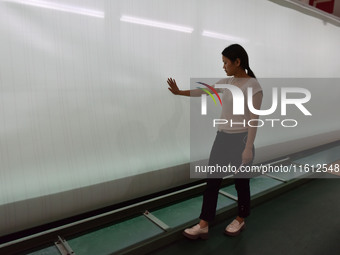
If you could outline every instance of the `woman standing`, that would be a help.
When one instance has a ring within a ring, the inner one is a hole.
[[[232,111],[233,107],[231,92],[227,89],[216,89],[218,93],[222,93],[222,108],[221,119],[233,120],[225,124],[218,125],[218,131],[209,158],[209,165],[223,165],[227,166],[230,164],[238,168],[241,164],[248,165],[252,163],[255,154],[254,147],[254,142],[257,130],[253,122],[258,119],[258,116],[249,111],[248,105],[245,104],[244,115],[233,115]],[[237,44],[233,44],[224,49],[222,53],[223,68],[230,78],[223,79],[218,82],[220,84],[231,84],[241,89],[246,100],[247,98],[248,88],[252,87],[252,96],[254,108],[259,110],[262,102],[262,89],[255,76],[249,66],[248,54],[243,47]],[[194,239],[201,238],[208,239],[208,232],[209,222],[213,221],[215,217],[219,189],[223,178],[208,178],[206,188],[203,197],[203,202],[200,217],[200,222],[191,228],[185,229],[183,233],[187,238]],[[250,213],[250,193],[249,178],[235,178],[235,187],[237,191],[238,199],[238,215],[225,229],[226,235],[237,236],[245,227],[245,219]],[[201,96],[204,92],[200,89],[188,90],[179,90],[179,89],[174,79],[169,78],[167,82],[170,87],[168,88],[173,94],[186,96],[197,97]],[[252,120],[252,127],[247,124],[250,119]],[[232,122],[240,124],[232,126]],[[247,125],[240,125],[243,121]]]

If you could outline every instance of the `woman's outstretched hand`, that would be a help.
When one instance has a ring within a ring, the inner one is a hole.
[[[168,90],[169,89],[174,95],[179,95],[180,93],[180,91],[177,85],[175,80],[171,78],[168,78],[167,82],[169,86]]]

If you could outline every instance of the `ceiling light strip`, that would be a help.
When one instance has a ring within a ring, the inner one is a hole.
[[[68,5],[64,5],[56,3],[43,1],[35,0],[4,0],[4,2],[10,2],[15,3],[32,6],[49,9],[66,12],[83,15],[95,17],[100,18],[104,18],[105,16],[104,12],[92,10],[90,9],[81,8],[73,6]]]
[[[125,16],[123,15],[120,20],[124,22],[132,23],[142,25],[166,29],[183,32],[187,33],[191,33],[193,32],[193,28],[175,25],[173,24],[167,23],[151,20],[134,17],[129,16]]]
[[[222,34],[214,32],[204,30],[202,34],[202,36],[204,36],[219,39],[224,40],[237,42],[241,43],[245,43],[248,41],[242,38],[237,37],[230,35]]]

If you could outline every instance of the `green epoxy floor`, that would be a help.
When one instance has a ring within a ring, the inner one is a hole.
[[[29,255],[60,255],[60,253],[56,246],[52,246],[47,248],[31,253],[27,254]]]
[[[250,179],[250,190],[251,196],[253,196],[261,192],[267,191],[268,190],[283,183],[283,182],[270,178],[263,176],[259,176],[261,177],[258,177]],[[226,192],[234,196],[237,196],[237,193],[235,189],[234,185],[231,185],[226,187],[221,189],[221,190]]]
[[[291,254],[321,255],[340,254],[340,219],[338,215],[340,211],[340,179],[316,179],[263,204],[252,209],[251,215],[247,220],[247,229],[239,236],[234,238],[222,235],[224,228],[232,219],[227,220],[224,224],[216,225],[210,229],[210,239],[205,241],[201,240],[192,241],[184,238],[173,244],[152,253],[152,255],[183,254],[238,254],[242,255]],[[77,255],[92,255],[111,254],[123,248],[162,233],[164,232],[142,215],[137,217],[67,241]],[[150,212],[171,227],[175,227],[194,219],[198,218],[202,203],[202,195],[158,210]],[[250,183],[252,196],[282,184],[281,181],[263,177],[252,178]],[[236,206],[236,202],[219,194],[218,209],[232,205]],[[55,255],[60,254],[54,246],[33,253],[29,255]],[[222,188],[222,190],[236,196],[234,185]]]
[[[143,241],[160,234],[164,233],[164,231],[142,215],[114,225],[100,229],[67,241],[71,248],[76,254],[87,255],[105,255],[114,253],[129,246]],[[198,219],[202,204],[202,195],[160,209],[155,211],[150,212],[167,225],[172,228],[179,226],[193,220]],[[254,195],[260,192],[265,191],[282,183],[282,182],[261,176],[251,179],[250,185],[251,187],[251,194]],[[235,201],[220,194],[219,195],[217,210],[229,206],[237,206]],[[55,247],[50,247],[30,254],[31,255],[55,255],[59,253]],[[236,191],[233,185],[221,189],[236,196]]]
[[[107,255],[132,245],[136,243],[141,242],[164,232],[163,230],[158,227],[144,216],[140,216],[135,218],[119,223],[79,237],[68,241],[68,243],[72,249],[76,254],[83,255]]]
[[[230,237],[223,235],[224,228],[233,218],[228,219],[225,223],[214,226],[210,230],[210,239],[205,241],[201,240],[192,241],[184,238],[177,242],[152,253],[152,255],[189,254],[228,254],[251,255],[282,254],[301,255],[299,254],[318,255],[339,254],[340,248],[340,219],[338,215],[340,211],[340,179],[316,179],[263,204],[253,208],[251,214],[247,220],[247,228],[239,237]],[[67,241],[77,255],[97,254],[111,254],[123,248],[162,233],[163,231],[143,216],[137,217]],[[175,227],[198,217],[202,203],[202,195],[153,212],[152,213],[171,227]],[[252,196],[281,184],[279,181],[263,177],[251,178],[251,192]],[[29,255],[55,255],[60,254],[54,246],[33,253]],[[218,209],[230,205],[237,204],[232,200],[221,195],[219,197]],[[221,189],[231,194],[237,195],[233,185]]]
[[[203,198],[204,197],[200,196],[169,206],[156,211],[152,211],[151,213],[170,227],[176,227],[195,219],[198,219],[202,205]],[[217,210],[224,207],[234,204],[236,205],[236,202],[233,200],[221,195],[219,195],[218,201]]]
[[[252,209],[251,215],[247,219],[247,227],[238,237],[230,237],[223,234],[224,229],[232,219],[227,220],[224,224],[220,224],[215,226],[210,229],[210,238],[207,240],[189,240],[185,238],[150,254],[150,255],[156,255],[191,254],[200,255],[221,254],[236,255],[288,255],[335,255],[340,254],[340,179],[315,179],[297,188],[283,194]]]
[[[67,242],[76,255],[108,255],[130,246],[139,242],[141,242],[164,232],[163,230],[158,227],[144,216],[139,216],[111,226],[100,229],[67,241]],[[45,249],[40,250],[28,255],[60,255],[60,253],[54,245]]]

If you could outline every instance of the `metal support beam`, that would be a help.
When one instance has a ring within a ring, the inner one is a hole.
[[[142,214],[146,217],[151,221],[157,225],[165,231],[169,231],[171,228],[166,224],[155,216],[150,213],[150,212],[146,210],[146,211]]]
[[[238,198],[237,197],[230,194],[224,191],[220,190],[219,193],[227,197],[232,199],[233,200],[238,201]]]
[[[58,235],[58,240],[55,244],[59,251],[62,255],[75,255],[74,251],[71,248],[68,244],[65,239],[64,239],[59,236]]]
[[[282,178],[280,178],[276,176],[270,174],[266,174],[264,175],[270,178],[278,180],[286,183],[288,181]]]

